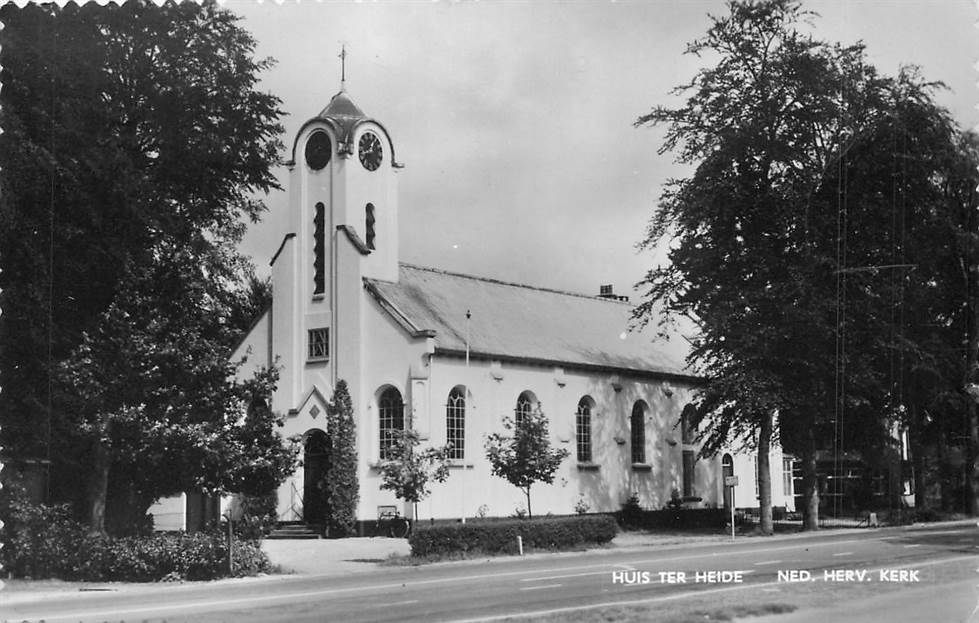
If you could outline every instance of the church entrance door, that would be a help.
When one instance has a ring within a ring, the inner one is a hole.
[[[315,429],[307,434],[304,445],[304,456],[303,460],[304,468],[303,521],[309,524],[324,524],[329,512],[327,493],[324,487],[329,470],[329,463],[330,443],[328,435],[321,430]]]

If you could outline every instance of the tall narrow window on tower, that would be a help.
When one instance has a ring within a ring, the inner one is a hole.
[[[314,226],[314,294],[322,294],[325,290],[324,267],[324,230],[325,208],[322,203],[317,203],[315,207]]]
[[[366,242],[367,249],[375,249],[375,209],[373,203],[367,203],[365,209],[365,220]]]

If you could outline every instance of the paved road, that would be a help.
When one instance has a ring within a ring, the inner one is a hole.
[[[913,603],[922,612],[943,612],[943,621],[967,620],[976,601],[974,591],[979,550],[979,528],[972,524],[925,529],[873,530],[780,539],[747,539],[739,543],[680,548],[617,550],[400,568],[381,568],[370,574],[257,579],[190,586],[156,586],[140,591],[112,594],[70,594],[57,599],[0,605],[0,617],[10,621],[43,620],[49,623],[72,621],[263,622],[288,621],[491,621],[510,615],[557,616],[570,611],[618,604],[639,607],[661,604],[709,604],[713,606],[753,599],[802,604],[794,620],[815,608],[845,607],[844,602],[860,603],[876,599],[885,604]],[[897,605],[886,621],[917,621],[908,608]],[[922,606],[934,599],[934,610]]]

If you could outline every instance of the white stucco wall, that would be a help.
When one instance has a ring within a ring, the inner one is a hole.
[[[146,514],[153,515],[153,526],[155,531],[182,531],[186,529],[186,494],[179,494],[181,495],[162,498],[151,505]]]
[[[409,373],[409,364],[418,353],[405,343],[403,332],[375,310],[380,325],[365,334],[386,347],[370,350],[382,357],[366,356],[366,375],[374,380],[365,382],[371,396],[387,383],[402,391],[407,403],[416,407],[414,426],[428,438],[424,445],[440,446],[446,443],[445,405],[450,391],[459,384],[469,388],[466,409],[466,460],[452,467],[448,481],[432,486],[432,495],[418,506],[420,518],[474,516],[481,508],[490,516],[506,516],[527,505],[522,492],[503,479],[492,475],[485,453],[486,436],[503,431],[503,416],[512,414],[519,394],[528,390],[534,393],[549,421],[552,443],[572,453],[562,464],[551,485],[539,484],[531,488],[533,513],[571,514],[580,498],[593,511],[616,511],[631,493],[637,492],[644,507],[661,508],[669,499],[673,487],[682,491],[683,484],[679,420],[682,409],[689,399],[689,388],[654,379],[612,379],[612,375],[520,363],[503,363],[472,359],[468,369],[463,358],[434,355],[425,375],[416,370],[415,379]],[[594,468],[580,467],[576,459],[575,415],[580,398],[590,396],[595,402],[592,418]],[[636,400],[645,400],[649,407],[646,418],[646,459],[649,469],[634,469],[631,462],[630,416]],[[703,497],[705,506],[723,504],[716,481],[721,477],[719,460],[700,460],[696,466],[695,493]],[[379,491],[380,480],[377,470],[364,465],[361,490],[361,512],[372,518],[377,506],[396,503],[392,494]],[[379,441],[375,406],[368,407],[364,429],[370,463],[376,460]]]
[[[757,454],[752,452],[735,453],[731,452],[734,465],[734,472],[738,479],[739,483],[735,490],[735,508],[755,508],[759,506],[756,472]],[[769,454],[769,458],[772,492],[772,506],[784,506],[789,511],[795,511],[794,492],[790,489],[786,491],[783,464],[784,455],[780,447],[776,443]]]
[[[236,375],[239,380],[250,378],[261,368],[267,368],[270,364],[270,353],[269,342],[271,334],[271,309],[267,309],[254,323],[249,332],[237,347],[230,357],[231,362],[237,362],[244,359],[244,363],[237,371]]]

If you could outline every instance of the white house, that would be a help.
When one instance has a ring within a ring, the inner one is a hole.
[[[552,485],[537,485],[533,491],[534,513],[569,514],[581,500],[592,512],[617,510],[633,492],[650,509],[664,506],[674,489],[706,506],[725,506],[723,475],[732,471],[740,476],[736,506],[757,507],[752,457],[738,455],[696,460],[696,446],[680,420],[698,380],[683,368],[687,344],[680,336],[668,341],[630,330],[631,305],[607,291],[598,297],[523,285],[398,262],[398,178],[400,167],[389,131],[378,121],[365,115],[343,90],[296,135],[289,164],[289,232],[272,258],[273,301],[232,356],[249,358],[242,373],[276,362],[281,368],[280,383],[272,398],[272,410],[286,415],[284,434],[304,436],[305,463],[279,490],[278,512],[281,520],[319,522],[326,511],[323,496],[311,485],[326,469],[321,450],[330,432],[326,423],[327,404],[339,379],[347,381],[355,410],[360,491],[359,520],[374,521],[379,506],[398,504],[391,492],[381,490],[378,469],[387,429],[412,426],[428,445],[454,444],[451,476],[418,506],[419,517],[507,516],[526,504],[519,490],[491,473],[483,446],[486,435],[502,430],[503,416],[539,406],[548,419],[553,443],[571,451]],[[774,504],[792,506],[791,491],[781,491],[781,453],[772,453]]]

